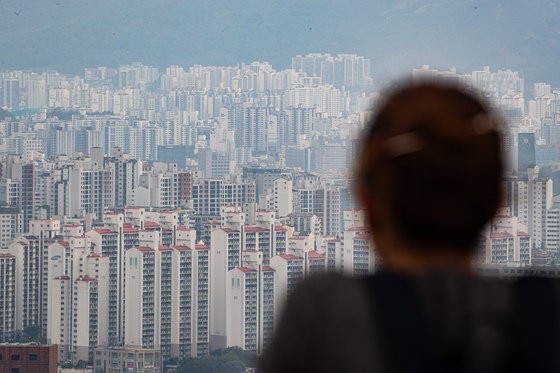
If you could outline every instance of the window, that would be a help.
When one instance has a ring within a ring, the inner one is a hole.
[[[20,369],[16,367],[17,368],[12,368],[11,371],[13,373],[19,373],[20,371]]]
[[[28,356],[30,361],[37,361],[38,359],[38,355],[36,354],[29,354],[29,356]]]
[[[14,361],[20,360],[20,355],[18,354],[12,354],[11,356],[11,360]]]

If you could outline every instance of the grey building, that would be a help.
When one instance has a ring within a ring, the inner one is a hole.
[[[529,166],[537,164],[536,163],[535,138],[535,133],[518,133],[518,172],[525,174]]]
[[[109,347],[101,346],[95,349],[94,358],[94,367],[93,371],[96,373],[136,372],[137,373],[158,373],[162,372],[162,359],[160,350],[154,349],[149,349],[137,347]]]
[[[23,229],[24,219],[23,211],[15,207],[6,207],[0,206],[0,249],[5,247],[15,239],[17,235],[23,233]]]

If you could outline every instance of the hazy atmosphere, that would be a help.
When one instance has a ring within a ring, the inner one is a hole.
[[[560,5],[554,0],[448,1],[423,0],[395,1],[318,1],[278,0],[219,1],[140,0],[136,1],[70,1],[0,0],[0,69],[54,69],[64,73],[77,73],[87,66],[110,66],[138,61],[161,68],[173,64],[188,66],[194,64],[231,66],[242,62],[268,61],[278,68],[290,67],[290,56],[309,53],[357,53],[373,59],[373,77],[381,80],[392,78],[421,64],[428,64],[441,68],[456,67],[461,71],[473,70],[488,65],[495,69],[511,69],[519,72],[530,82],[539,81],[560,82],[555,70],[560,64]]]
[[[436,354],[450,369],[417,369],[424,371],[548,371],[532,368],[555,357],[553,319],[559,314],[549,293],[560,286],[523,285],[525,276],[546,275],[549,282],[560,279],[560,2],[553,0],[447,1],[261,0],[0,0],[0,370],[64,373],[74,368],[90,373],[257,373],[332,371],[386,372],[372,368],[395,356],[423,356],[431,338],[422,333],[423,323],[435,325]],[[388,329],[379,344],[376,307],[381,304],[400,330]],[[393,282],[380,293],[377,280],[391,279],[412,285],[415,280],[428,281],[408,290]],[[480,356],[482,365],[496,362],[516,369],[472,369],[471,358]],[[534,336],[527,345],[536,350],[520,365],[525,344],[516,342],[520,335]],[[397,350],[392,339],[415,337],[418,345]],[[507,287],[485,287],[492,277],[507,278]]]

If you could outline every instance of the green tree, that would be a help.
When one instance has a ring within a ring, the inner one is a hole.
[[[56,117],[60,120],[72,120],[72,116],[75,115],[79,115],[79,111],[68,111],[58,108],[57,108],[52,111],[48,112],[47,115],[48,118],[52,117]]]
[[[0,120],[4,120],[10,117],[12,117],[11,116],[10,112],[1,108],[0,109]]]
[[[41,327],[37,325],[30,325],[24,329],[22,333],[17,336],[16,341],[19,342],[31,342],[46,343],[46,339],[42,337],[41,332]]]
[[[87,362],[83,360],[79,360],[75,365],[75,369],[85,369],[87,366]]]
[[[225,349],[213,351],[210,356],[206,356],[198,358],[188,358],[179,361],[177,372],[182,373],[243,373],[247,367],[255,367],[255,357],[254,353],[235,347]]]

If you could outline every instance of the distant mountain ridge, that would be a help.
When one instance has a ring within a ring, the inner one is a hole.
[[[309,53],[357,53],[372,59],[373,73],[376,80],[394,78],[416,66],[428,64],[444,69],[454,66],[462,73],[488,65],[493,69],[510,69],[518,71],[529,82],[544,81],[560,88],[560,22],[560,4],[553,0],[454,1],[450,0],[359,1],[353,0],[246,0],[242,1],[220,0],[146,0],[126,1],[104,0],[0,0],[0,71],[12,69],[55,70],[65,73],[83,74],[84,67],[113,66],[138,61],[163,68],[175,64],[187,67],[194,64],[213,65],[235,65],[242,62],[269,61],[276,69],[289,68],[292,55]]]

